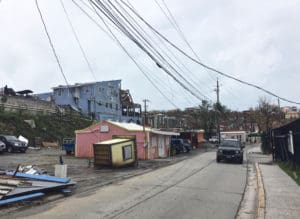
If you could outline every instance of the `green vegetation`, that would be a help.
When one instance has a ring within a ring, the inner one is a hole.
[[[2,110],[0,110],[0,134],[9,134],[18,136],[21,135],[29,139],[31,145],[34,145],[36,138],[40,138],[43,141],[49,141],[53,142],[56,141],[61,142],[63,137],[71,137],[75,136],[74,131],[84,128],[92,124],[93,121],[90,119],[81,115],[75,114],[64,114],[66,115],[58,114],[44,115],[40,114],[36,115],[29,114],[23,111],[15,112],[5,112]],[[23,120],[30,120],[34,121],[35,128],[32,126]]]
[[[295,165],[291,162],[279,162],[278,164],[280,168],[284,171],[299,185],[300,185],[300,167],[298,166],[293,166]]]

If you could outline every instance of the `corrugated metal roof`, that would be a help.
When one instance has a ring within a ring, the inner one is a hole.
[[[131,140],[129,139],[112,139],[108,140],[100,142],[94,143],[100,145],[115,144],[124,142],[129,141]]]
[[[129,131],[144,131],[143,126],[133,123],[124,123],[112,121],[107,121],[107,122],[119,127],[120,127]],[[146,127],[145,126],[145,131],[150,132],[151,130],[150,128]]]
[[[167,135],[172,136],[179,136],[180,134],[176,132],[163,131],[157,130],[152,129],[151,132],[155,134]]]
[[[143,126],[133,123],[126,123],[111,121],[104,121],[118,127],[126,130],[129,131],[144,132],[142,131],[154,133],[155,134],[167,135],[171,136],[174,135],[176,136],[180,134],[176,132],[163,131],[157,130],[147,127],[145,127],[145,131],[143,127]],[[102,122],[101,122],[94,124],[91,126],[81,130],[76,130],[75,133],[86,133],[93,132],[93,129],[94,127],[102,124]]]

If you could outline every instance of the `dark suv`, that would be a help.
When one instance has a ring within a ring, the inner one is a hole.
[[[2,141],[6,146],[6,151],[10,153],[14,152],[15,151],[19,151],[23,153],[25,153],[27,149],[26,143],[23,142],[18,139],[14,136],[10,135],[0,135],[0,141]]]
[[[231,160],[236,161],[242,164],[243,162],[243,151],[244,145],[237,139],[224,139],[221,143],[218,148],[216,157],[216,161],[219,162],[222,160]]]
[[[185,152],[189,152],[192,148],[192,146],[190,142],[188,141],[190,140],[182,139],[171,139],[171,146],[172,150],[176,152],[176,154],[178,154],[182,152],[187,153]]]

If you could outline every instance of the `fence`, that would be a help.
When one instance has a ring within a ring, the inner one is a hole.
[[[273,150],[275,160],[287,161],[291,161],[295,164],[296,164],[300,165],[300,120],[296,120],[288,124],[272,130],[272,143],[274,151]]]

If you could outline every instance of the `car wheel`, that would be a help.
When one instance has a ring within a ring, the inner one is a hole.
[[[25,153],[27,151],[25,150],[20,150],[21,153]]]
[[[216,162],[219,163],[220,161],[220,159],[218,158],[216,158]]]
[[[241,158],[239,162],[241,164],[243,164],[243,158]]]
[[[7,152],[12,153],[13,152],[13,148],[10,146],[7,147]]]

